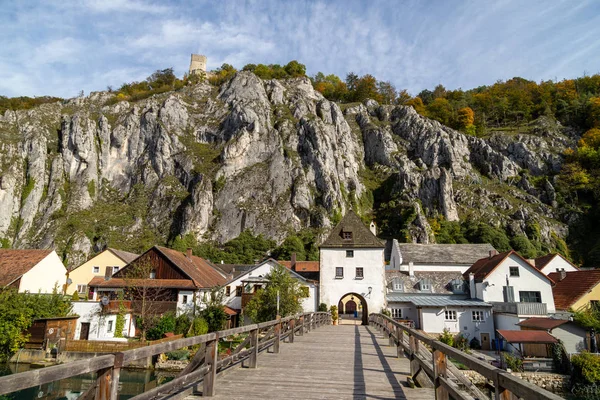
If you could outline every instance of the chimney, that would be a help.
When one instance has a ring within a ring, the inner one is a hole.
[[[476,292],[476,287],[475,283],[474,274],[473,273],[469,273],[469,282],[470,296],[472,299],[476,298],[477,293]]]
[[[411,260],[408,264],[408,268],[409,276],[412,277],[414,276],[414,266],[412,261]]]
[[[189,246],[186,250],[186,256],[191,259],[192,255],[192,248],[190,247]]]
[[[561,270],[560,268],[559,275],[559,281],[561,281],[565,279],[567,275],[567,273],[565,269],[563,267]]]
[[[290,269],[293,271],[297,270],[296,269],[296,254],[294,251],[291,256]]]
[[[376,225],[374,221],[373,220],[370,224],[370,231],[374,234],[372,235],[377,236],[377,229]]]
[[[495,250],[490,250],[489,253],[489,257],[490,259],[498,254],[499,253]]]

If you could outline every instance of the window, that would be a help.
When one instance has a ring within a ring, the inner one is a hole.
[[[231,292],[231,288],[230,286],[226,286],[225,290],[225,294],[226,296],[230,296]]]
[[[448,321],[457,321],[457,312],[453,310],[445,310],[445,320]]]
[[[400,292],[404,291],[404,289],[403,282],[399,279],[395,279],[393,282],[393,286],[392,286],[394,291],[398,291]]]
[[[472,321],[475,322],[483,322],[485,321],[484,312],[482,311],[472,311]]]
[[[422,279],[420,282],[420,290],[423,291],[431,291],[431,281],[428,279]]]
[[[510,277],[519,277],[519,267],[515,266],[511,267],[509,267],[509,273]]]
[[[188,297],[187,295],[183,295],[182,298],[182,304],[187,304]]]
[[[590,300],[590,306],[591,310],[592,310],[596,311],[600,309],[600,301],[596,300]]]
[[[156,270],[152,270],[150,273],[150,279],[156,279]]]
[[[87,285],[82,285],[78,284],[77,286],[77,290],[78,294],[85,294],[87,291]]]
[[[100,267],[98,266],[93,266],[93,273],[97,274],[100,273]]]
[[[301,297],[304,298],[308,298],[309,296],[309,288],[307,286],[303,286],[299,289],[301,289]]]
[[[242,287],[241,285],[236,287],[236,297],[241,297],[243,292],[243,285]]]
[[[117,266],[116,266],[114,267],[113,268],[113,275],[121,268]]]
[[[454,279],[451,284],[452,284],[452,289],[453,293],[464,293],[464,284],[463,280],[459,279]]]
[[[352,236],[352,232],[344,231],[343,233],[342,231],[342,236],[343,240],[352,240],[353,234]]]
[[[356,279],[362,279],[364,278],[364,274],[363,267],[356,267]]]
[[[109,322],[108,320],[108,324],[107,331],[108,333],[113,332],[113,322],[111,319]]]
[[[256,284],[258,285],[254,285],[254,293],[255,293],[262,288],[262,285]]]
[[[354,251],[352,250],[346,250],[346,258],[353,258],[354,256]]]
[[[343,277],[343,267],[336,267],[336,276],[335,274],[336,279],[342,279]]]
[[[392,308],[391,311],[392,318],[397,319],[402,319],[402,309],[396,308]]]
[[[519,292],[520,298],[520,302],[539,303],[541,303],[541,293],[538,291],[521,291]]]

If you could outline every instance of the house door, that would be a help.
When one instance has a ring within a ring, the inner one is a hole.
[[[480,334],[481,340],[481,346],[482,350],[490,350],[490,337],[489,333],[482,333]]]
[[[90,327],[90,323],[82,323],[81,325],[80,340],[88,340]]]
[[[348,314],[354,314],[354,313],[357,309],[357,305],[355,301],[351,300],[350,300],[346,303],[345,308],[345,313]]]

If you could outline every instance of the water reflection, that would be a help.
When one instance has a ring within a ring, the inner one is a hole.
[[[62,399],[75,400],[95,382],[95,374],[83,374],[74,377],[30,388],[3,396],[0,396],[0,399],[23,400],[42,399],[51,400]],[[166,382],[172,379],[177,373],[150,370],[132,369],[123,369],[120,374],[119,393],[119,399],[124,400],[128,399]],[[0,376],[22,372],[31,370],[28,364],[8,364],[6,365],[0,365]]]

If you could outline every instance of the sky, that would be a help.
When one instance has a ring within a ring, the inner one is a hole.
[[[339,0],[310,1],[306,0],[194,0],[184,1],[124,0],[76,1],[69,0],[19,1],[0,0],[0,96],[43,96],[75,97],[79,94],[119,87],[122,83],[143,80],[156,70],[172,67],[180,78],[188,70],[191,52],[207,55],[209,71],[227,63],[240,68],[249,63],[284,64],[294,59],[305,64],[309,75],[334,73],[344,79],[348,71],[363,75],[369,73],[415,95],[423,89],[432,89],[440,83],[449,89],[469,89],[518,76],[536,81],[566,79],[600,72],[600,0],[489,0],[470,1],[448,0],[371,0],[367,1]]]

